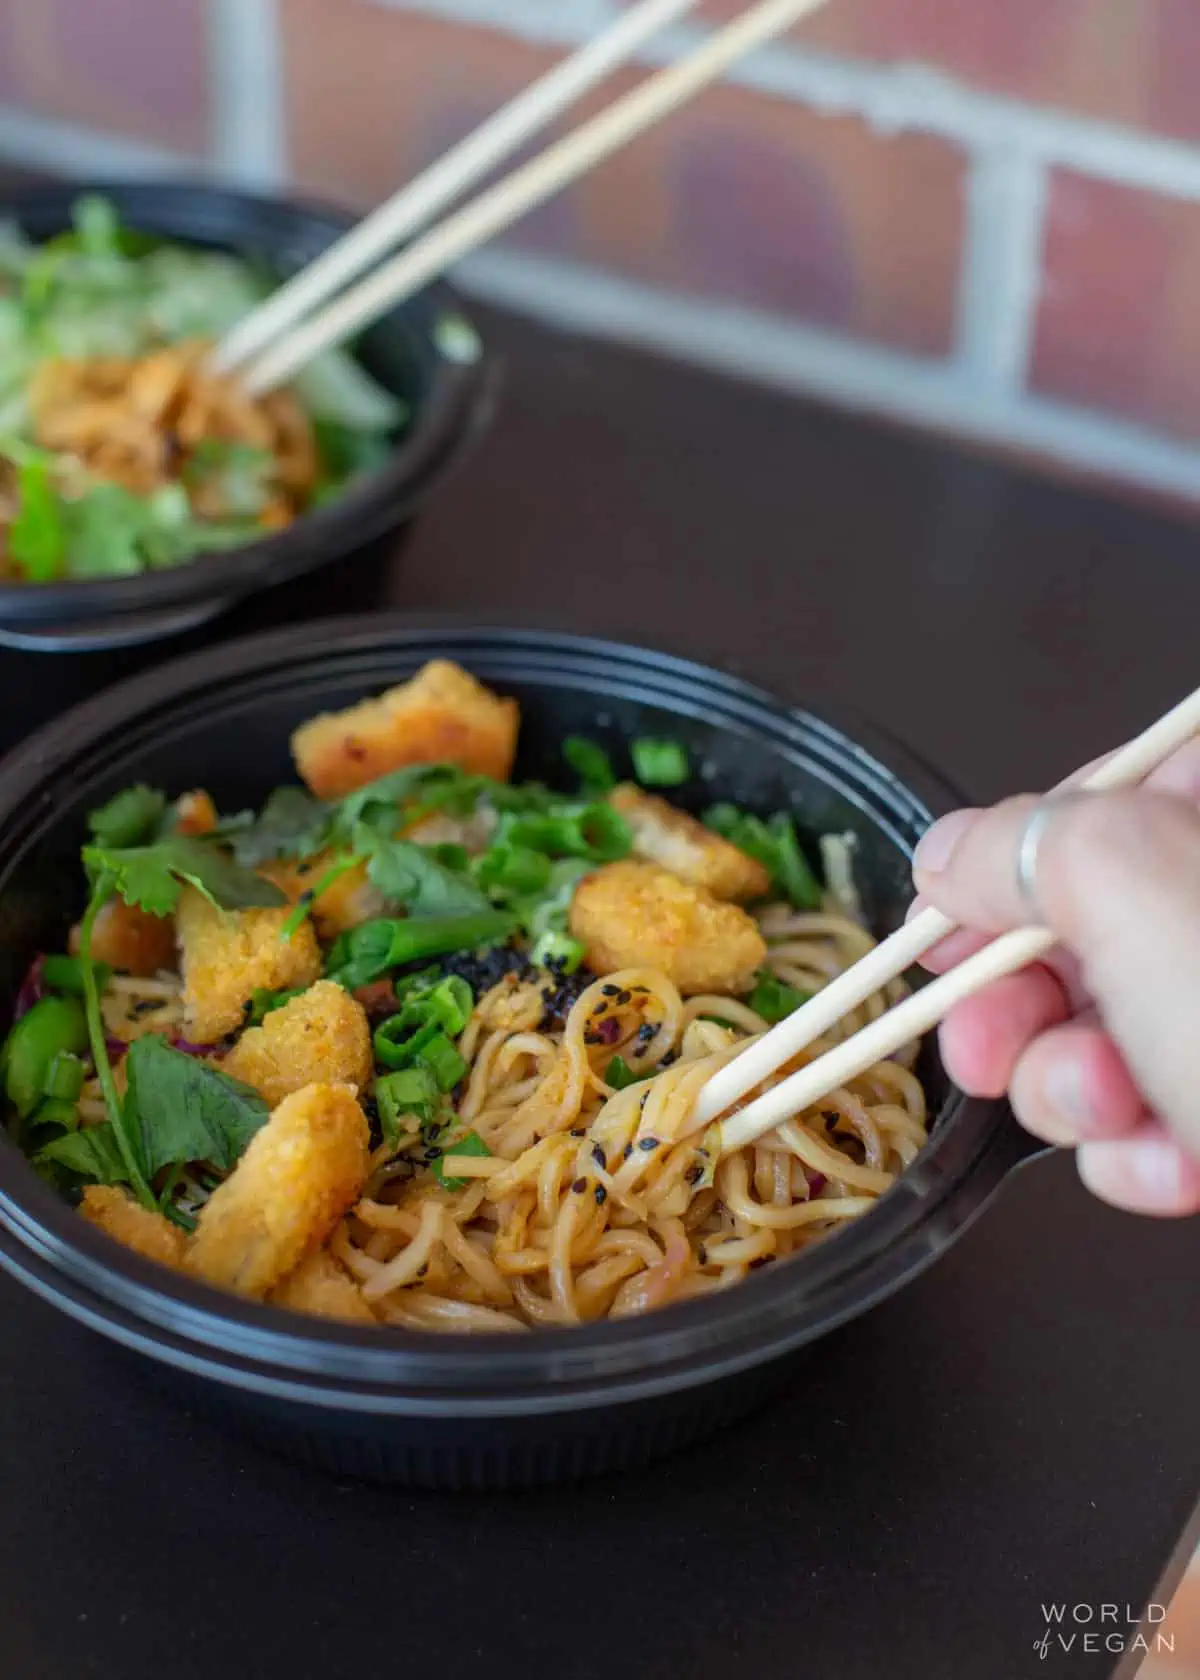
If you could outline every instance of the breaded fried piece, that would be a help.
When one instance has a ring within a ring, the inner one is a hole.
[[[654,861],[684,880],[704,888],[721,900],[745,901],[766,895],[771,883],[766,868],[724,838],[706,828],[700,821],[661,798],[644,792],[634,784],[622,784],[609,795],[609,803],[629,822],[634,834],[634,855]]]
[[[93,925],[91,941],[91,954],[94,961],[134,975],[147,976],[175,966],[175,926],[172,918],[152,915],[137,906],[126,904],[123,899],[113,898],[101,908]],[[80,931],[77,925],[70,931],[69,950],[77,955],[80,947]]]
[[[403,765],[446,761],[469,771],[504,781],[511,772],[519,720],[517,701],[497,696],[455,664],[437,659],[425,665],[411,680],[342,712],[317,716],[295,731],[291,743],[294,760],[306,785],[322,799],[338,798]]]
[[[176,833],[197,836],[211,833],[217,826],[218,814],[210,796],[205,790],[196,789],[182,795],[176,803]]]
[[[273,1304],[296,1311],[348,1322],[376,1323],[374,1315],[363,1298],[359,1285],[325,1248],[311,1255],[273,1290],[269,1298]]]
[[[737,906],[720,901],[703,888],[695,886],[653,863],[627,858],[605,866],[580,880],[571,903],[570,928],[586,947],[588,965],[600,975],[639,965],[662,969],[683,994],[747,991],[766,956],[766,944],[754,920]]]
[[[273,1109],[288,1096],[312,1083],[349,1084],[364,1092],[373,1072],[371,1034],[365,1010],[339,984],[321,979],[300,995],[266,1016],[261,1026],[244,1032],[222,1063],[223,1072],[257,1089]]]
[[[183,1268],[186,1241],[184,1232],[161,1215],[141,1206],[125,1190],[111,1186],[93,1186],[84,1189],[80,1211],[85,1219],[114,1239],[143,1256],[175,1269]]]
[[[319,936],[330,939],[345,930],[384,914],[387,908],[387,900],[368,880],[365,864],[359,864],[336,878],[312,903],[312,918]],[[323,852],[303,861],[280,859],[264,865],[259,872],[280,887],[294,904],[315,886],[334,861],[333,852]]]
[[[220,909],[190,886],[181,893],[177,909],[177,929],[180,948],[186,1036],[197,1043],[214,1043],[243,1024],[245,1006],[256,988],[275,990],[307,986],[319,977],[323,965],[313,926],[307,921],[287,940],[280,933],[291,911],[288,906],[232,912]]]
[[[207,1282],[260,1298],[300,1265],[307,1255],[325,1243],[340,1218],[359,1197],[366,1177],[368,1161],[368,1124],[349,1086],[314,1083],[285,1098],[253,1138],[231,1176],[215,1191],[203,1209],[186,1254],[187,1269]]]

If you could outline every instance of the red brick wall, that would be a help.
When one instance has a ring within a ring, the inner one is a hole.
[[[1200,435],[1200,0],[833,0],[818,16],[506,235],[506,248],[589,268],[698,303],[728,303],[871,354],[866,373],[897,390],[913,361],[945,376],[945,414],[994,415],[996,435],[1036,439],[1077,412],[1156,435],[1172,449]],[[11,152],[30,117],[33,152],[62,126],[236,170],[240,137],[256,124],[255,76],[263,76],[262,123],[276,125],[257,157],[283,158],[281,175],[302,188],[364,205],[379,199],[631,0],[0,0],[0,111]],[[267,60],[235,63],[248,13],[274,20]],[[700,15],[707,26],[739,12],[744,0],[707,0]],[[610,82],[606,95],[643,73],[629,69]],[[241,99],[241,123],[230,129],[230,98]]]

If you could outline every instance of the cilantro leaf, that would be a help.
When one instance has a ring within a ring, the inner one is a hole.
[[[331,824],[329,807],[300,787],[286,786],[272,791],[258,817],[235,817],[223,823],[217,832],[228,839],[238,863],[249,868],[283,856],[303,858],[320,851],[328,841]]]
[[[166,798],[163,792],[138,783],[121,791],[101,807],[88,814],[87,823],[97,846],[108,848],[124,848],[136,846],[154,833],[166,807]]]
[[[343,798],[336,808],[336,823],[340,832],[347,832],[360,822],[394,829],[401,812],[415,802],[427,809],[443,809],[449,806],[457,815],[469,815],[474,809],[482,789],[488,785],[487,778],[469,775],[453,764],[409,764],[378,778]]]
[[[367,858],[367,875],[390,902],[406,907],[412,914],[440,914],[481,910],[489,907],[489,898],[468,876],[446,866],[427,849],[414,842],[386,838],[361,822],[354,830],[354,851]]]
[[[66,1133],[43,1146],[34,1159],[34,1166],[41,1167],[52,1164],[85,1182],[107,1185],[130,1183],[130,1174],[125,1165],[112,1122],[106,1121]]]
[[[125,1108],[139,1143],[147,1178],[152,1178],[164,1166],[206,1161],[224,1173],[233,1169],[249,1142],[269,1117],[269,1106],[258,1092],[197,1058],[171,1048],[160,1035],[145,1035],[133,1041],[126,1058],[129,1082]]]
[[[238,864],[208,840],[175,834],[150,845],[125,848],[92,845],[83,849],[83,862],[90,876],[110,875],[116,892],[127,902],[161,917],[174,911],[183,884],[192,884],[215,904],[224,909],[272,908],[286,904],[287,897],[277,886]]]

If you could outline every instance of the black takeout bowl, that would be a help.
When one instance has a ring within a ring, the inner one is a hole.
[[[42,1183],[8,1139],[0,1136],[0,1264],[56,1306],[183,1380],[189,1392],[277,1447],[349,1473],[434,1486],[510,1486],[608,1470],[680,1445],[745,1410],[780,1374],[789,1355],[898,1289],[944,1249],[1030,1148],[1003,1105],[969,1100],[948,1085],[931,1048],[925,1051],[935,1122],[929,1143],[899,1182],[855,1223],[799,1256],[761,1270],[729,1291],[638,1318],[516,1335],[465,1337],[346,1327],[228,1296],[139,1259],[91,1227]],[[767,811],[787,806],[810,831],[851,829],[858,837],[857,873],[867,912],[879,933],[900,923],[910,894],[908,852],[933,815],[958,801],[942,782],[894,746],[872,747],[719,671],[638,648],[564,634],[361,617],[288,629],[187,658],[123,684],[36,735],[0,767],[0,1010],[7,1012],[33,955],[60,946],[82,900],[78,854],[86,811],[129,782],[209,788],[222,809],[243,808],[292,775],[287,738],[298,722],[409,677],[429,657],[453,658],[523,707],[517,775],[557,778],[562,737],[585,732],[614,747],[645,733],[682,739],[701,773],[681,796],[695,806],[723,797]]]
[[[128,577],[31,585],[0,582],[0,643],[44,651],[65,651],[130,645],[181,632],[218,614],[243,596],[338,561],[343,563],[407,522],[453,467],[490,418],[494,405],[495,375],[479,334],[454,290],[437,282],[369,329],[355,350],[364,366],[385,388],[404,399],[412,412],[388,463],[290,527],[232,551],[200,557],[178,567]],[[40,187],[0,205],[0,218],[12,218],[38,242],[70,228],[72,204],[83,194],[98,193],[109,199],[130,227],[182,243],[225,250],[251,259],[283,279],[310,262],[354,224],[354,216],[328,208],[267,199],[203,183],[156,182],[131,184],[65,184]]]

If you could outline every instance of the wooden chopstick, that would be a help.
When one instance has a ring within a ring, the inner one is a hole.
[[[762,0],[747,13],[709,38],[684,60],[664,69],[459,210],[309,320],[298,325],[249,366],[242,383],[251,394],[262,394],[286,382],[316,355],[358,333],[380,315],[402,303],[442,271],[669,114],[725,71],[733,62],[825,4],[827,0]]]
[[[932,1029],[954,1004],[995,979],[1022,968],[1049,950],[1056,940],[1042,928],[1016,930],[1002,936],[743,1108],[720,1126],[722,1152],[740,1148]],[[955,928],[956,923],[938,911],[928,908],[715,1074],[704,1087],[685,1132],[700,1130],[884,985]],[[1094,792],[1135,785],[1200,730],[1200,692],[1199,688],[1083,778],[1069,777],[1069,784]]]
[[[576,53],[543,76],[362,221],[314,262],[308,265],[235,326],[217,346],[213,356],[214,371],[226,373],[250,360],[306,315],[321,306],[517,150],[525,142],[636,53],[648,38],[696,7],[701,0],[642,0]]]

